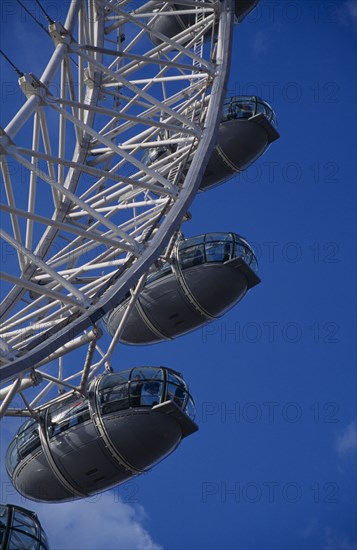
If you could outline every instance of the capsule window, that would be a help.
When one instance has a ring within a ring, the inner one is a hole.
[[[18,451],[17,444],[17,439],[15,438],[11,443],[8,448],[6,456],[6,468],[9,475],[11,477],[16,467],[19,463],[21,459]]]
[[[185,388],[175,385],[177,384],[168,383],[167,388],[167,400],[172,400],[179,408],[184,409],[185,404],[187,395]]]
[[[147,166],[149,166],[158,160],[166,155],[169,151],[167,147],[163,146],[159,147],[157,147],[148,149],[144,154],[142,157],[142,163]]]
[[[10,541],[9,539],[8,548],[10,550],[17,550],[21,549],[32,550],[37,550],[38,546],[38,541],[26,534],[18,531],[12,531]]]
[[[36,448],[40,447],[40,441],[38,429],[38,425],[35,419],[31,418],[24,425],[19,428],[17,439],[17,446],[18,450],[19,458],[23,458],[33,452]]]
[[[205,260],[204,251],[204,245],[197,245],[184,250],[180,251],[179,258],[180,265],[182,269],[194,266],[203,264]]]
[[[193,246],[198,245],[203,243],[205,239],[205,235],[203,234],[204,235],[200,235],[193,237],[188,238],[180,242],[179,247],[179,251],[182,251]]]
[[[100,392],[100,410],[103,415],[108,414],[112,412],[129,408],[129,395],[128,384],[127,382],[110,386],[109,386]]]
[[[229,260],[232,256],[232,242],[214,242],[212,243],[208,243],[205,245],[205,249],[207,262],[224,262]]]
[[[7,522],[7,508],[3,505],[0,504],[0,543],[1,545],[3,535],[4,533],[4,529],[6,528]]]
[[[175,374],[169,371],[168,370],[167,377],[168,382],[172,382],[177,385],[182,386],[186,389],[187,389],[187,386],[185,382],[182,378]]]
[[[22,512],[17,509],[14,514],[13,523],[13,528],[14,528],[35,537],[37,534],[37,528],[35,523],[34,525],[33,519],[28,516]]]
[[[140,400],[137,406],[152,407],[160,403],[162,399],[163,387],[163,383],[156,380],[151,380],[143,383],[142,386],[140,395],[137,395],[136,398]],[[140,384],[136,387],[140,387]]]
[[[87,401],[83,399],[79,400],[76,396],[50,408],[48,414],[47,421],[49,437],[53,437],[62,433],[73,427],[90,419],[90,415]]]
[[[161,368],[144,367],[133,369],[131,374],[130,389],[130,398],[132,407],[138,407],[142,406],[147,407],[151,407],[162,402],[163,386],[163,372]]]
[[[185,409],[185,413],[192,419],[196,418],[195,417],[195,406],[192,398],[189,396]]]
[[[218,233],[209,233],[205,235],[205,243],[212,242],[223,242],[221,241],[227,242],[225,241],[232,242],[233,238],[231,233],[224,233],[220,232]]]

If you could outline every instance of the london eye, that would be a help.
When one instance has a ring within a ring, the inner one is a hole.
[[[17,72],[24,104],[0,129],[2,253],[6,259],[2,273],[0,354],[1,396],[0,415],[26,418],[7,450],[7,471],[18,492],[36,500],[56,502],[89,496],[144,472],[175,449],[182,439],[196,431],[193,400],[183,376],[168,366],[141,366],[114,374],[110,356],[119,342],[144,345],[178,337],[224,314],[259,282],[255,255],[248,241],[233,228],[231,233],[217,232],[185,237],[183,232],[191,204],[198,192],[207,191],[250,166],[278,136],[274,110],[258,96],[226,96],[234,27],[258,4],[255,0],[217,2],[196,0],[179,2],[150,1],[136,5],[126,0],[72,0],[64,21],[53,21],[38,2],[47,21],[53,51],[42,74],[23,73],[8,53],[1,52]],[[69,434],[77,448],[77,457],[67,451],[64,437]],[[83,363],[73,366],[72,356],[77,349],[85,350]],[[212,288],[220,289],[213,297]]]

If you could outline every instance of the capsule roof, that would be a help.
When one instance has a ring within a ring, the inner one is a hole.
[[[277,129],[277,122],[275,113],[272,107],[264,100],[258,96],[243,96],[231,96],[227,97],[224,103],[221,122],[233,119],[246,119],[259,114],[263,114],[269,122]]]

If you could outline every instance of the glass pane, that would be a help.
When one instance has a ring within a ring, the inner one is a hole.
[[[102,414],[107,414],[112,412],[129,408],[129,392],[128,383],[108,387],[104,390],[101,391],[100,398],[100,406]]]
[[[188,238],[181,242],[180,242],[179,246],[179,250],[181,250],[197,245],[202,244],[204,241],[205,235],[203,234],[204,235],[199,235],[194,237]]]
[[[49,437],[52,437],[61,433],[72,427],[89,419],[90,417],[88,406],[88,402],[84,399],[74,396],[61,403],[50,408],[48,416],[48,423]]]
[[[25,432],[31,428],[36,422],[34,418],[30,418],[30,419],[23,423],[18,430],[18,434],[20,437],[22,433]]]
[[[119,373],[111,374],[102,378],[99,385],[99,391],[108,387],[109,387],[122,384],[128,381],[130,376],[131,370],[127,370]]]
[[[5,533],[7,521],[7,507],[0,505],[0,546],[2,543],[2,541]]]
[[[10,540],[8,546],[9,550],[37,550],[38,542],[27,534],[16,531],[12,531]]]
[[[171,400],[173,401],[182,409],[184,408],[187,394],[186,389],[181,386],[177,386],[177,385],[170,382],[167,386],[167,400]]]
[[[199,245],[184,250],[179,252],[179,261],[182,269],[183,269],[197,265],[203,264],[205,260],[204,253],[204,245]]]
[[[37,525],[32,518],[17,509],[14,514],[13,522],[12,527],[24,532],[36,537],[38,530]]]
[[[33,426],[31,426],[31,430],[32,431],[28,430],[21,435],[18,440],[18,451],[21,458],[28,455],[35,450],[40,447],[41,443],[40,442],[38,427],[37,423]]]
[[[0,504],[0,526],[5,525],[6,525],[7,519],[7,507],[3,505]]]
[[[207,262],[225,262],[231,258],[232,248],[232,243],[228,242],[224,243],[220,243],[214,242],[216,243],[209,243],[205,245],[205,249],[206,257]]]
[[[149,406],[153,406],[161,402],[162,398],[161,398],[163,390],[163,372],[162,368],[150,367],[139,367],[132,370],[130,386],[130,391],[131,407]]]
[[[137,367],[131,371],[131,378],[132,382],[138,375],[141,379],[151,380],[152,379],[159,380],[163,380],[163,372],[162,368],[156,367]]]
[[[217,242],[226,241],[224,242],[229,241],[229,242],[233,241],[233,237],[231,233],[225,233],[219,232],[221,233],[207,233],[205,236],[205,243],[210,242],[214,242],[219,241]]]
[[[148,166],[155,162],[166,155],[168,153],[169,153],[168,147],[162,146],[148,149],[145,152],[142,157],[142,163]]]
[[[17,440],[15,439],[14,439],[8,448],[6,456],[6,467],[9,474],[12,475],[16,467],[20,461],[20,456],[18,452],[17,444]]]
[[[188,416],[192,419],[196,418],[195,417],[195,408],[194,403],[191,397],[190,397],[186,406],[185,411]]]
[[[151,407],[158,404],[162,401],[163,385],[164,383],[152,380],[142,384],[140,397],[139,395],[138,398],[140,401],[140,406],[149,406]]]
[[[182,386],[186,389],[187,389],[187,386],[185,382],[182,378],[175,374],[169,371],[168,370],[167,376],[167,380],[176,384]]]
[[[40,537],[41,539],[41,545],[39,550],[47,550],[48,548],[48,540],[46,535],[44,531],[41,529]]]

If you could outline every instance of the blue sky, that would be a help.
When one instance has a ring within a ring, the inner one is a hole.
[[[18,502],[38,512],[54,549],[145,549],[154,548],[198,550],[351,550],[356,548],[356,298],[355,289],[356,207],[356,3],[352,1],[262,0],[257,9],[236,29],[228,92],[235,94],[258,94],[276,110],[281,137],[257,163],[240,176],[196,198],[190,210],[193,218],[183,229],[187,236],[213,231],[235,231],[245,236],[257,251],[262,281],[241,303],[216,323],[169,343],[139,348],[118,346],[113,363],[122,368],[143,364],[164,364],[183,373],[196,400],[199,431],[183,442],[177,451],[148,474],[114,490],[85,501],[52,506],[23,501],[13,491],[2,469],[2,501]],[[2,45],[24,72],[38,66],[47,52],[44,46],[32,66],[33,49],[20,50],[12,32],[22,30],[20,44],[45,45],[48,38],[29,21],[25,27],[13,2],[2,1]],[[16,75],[3,64],[1,122],[4,126],[19,106],[21,95],[8,93],[16,86]],[[6,420],[2,426],[2,458],[16,421]]]

